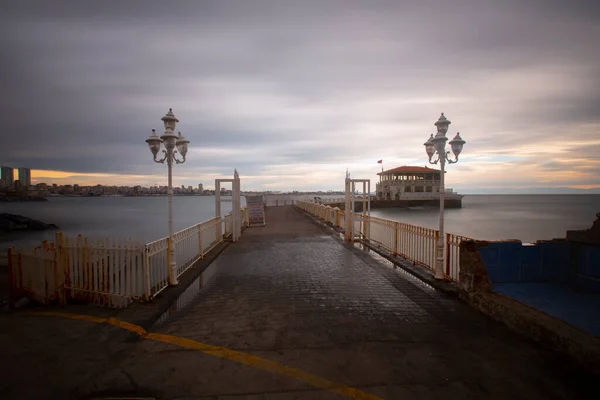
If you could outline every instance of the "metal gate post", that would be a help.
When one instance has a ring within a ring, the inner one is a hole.
[[[236,169],[234,169],[233,192],[233,222],[232,226],[233,230],[233,234],[232,238],[233,242],[237,242],[241,236],[240,213],[241,206],[240,191],[240,182],[239,175]]]
[[[352,234],[352,225],[353,227],[352,216],[353,210],[351,210],[352,205],[351,202],[351,198],[350,189],[351,191],[350,175],[348,171],[346,172],[345,187],[345,227],[344,231],[345,235],[345,241],[350,243],[353,239]]]
[[[215,216],[219,218],[221,221],[221,208],[220,183],[221,183],[219,179],[216,179],[215,182]],[[217,239],[220,240],[222,239],[222,224],[220,221],[217,227]]]

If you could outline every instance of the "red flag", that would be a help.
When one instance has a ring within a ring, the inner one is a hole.
[[[384,160],[380,160],[376,162],[379,164],[382,164],[382,161]]]

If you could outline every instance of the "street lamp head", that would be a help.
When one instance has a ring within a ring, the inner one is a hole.
[[[161,143],[162,143],[162,139],[157,136],[156,133],[155,129],[152,129],[152,135],[145,141],[148,143],[150,150],[155,157],[156,155],[160,149]]]
[[[451,121],[447,119],[444,115],[444,113],[441,113],[441,115],[437,121],[434,124],[437,128],[438,133],[442,133],[444,135],[448,132],[448,127],[451,123]]]
[[[171,108],[170,108],[166,115],[161,118],[164,124],[165,128],[166,131],[170,130],[174,132],[176,125],[179,121],[174,115]]]
[[[174,150],[176,146],[177,136],[171,130],[167,130],[160,138],[162,139],[164,146],[168,153],[170,153]]]
[[[446,142],[448,139],[445,135],[440,132],[438,132],[432,140],[433,146],[434,144],[435,149],[441,157],[443,157],[445,153],[445,148]]]
[[[427,154],[429,158],[430,161],[433,156],[434,156],[435,152],[435,148],[433,142],[434,137],[432,133],[431,135],[424,144],[426,151]]]
[[[456,136],[448,143],[451,145],[452,151],[456,158],[457,159],[463,148],[463,146],[466,142],[461,138],[459,133],[457,132]]]
[[[186,155],[188,150],[188,144],[190,143],[179,131],[179,134],[176,141],[176,145],[178,150],[181,155],[185,158]]]

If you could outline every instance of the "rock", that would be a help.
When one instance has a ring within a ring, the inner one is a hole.
[[[586,230],[571,231],[567,231],[567,240],[574,242],[586,243],[589,244],[600,245],[600,212],[596,214],[596,220],[592,223],[592,227]]]
[[[44,197],[39,196],[25,195],[2,195],[4,196],[0,196],[0,202],[33,202],[48,201],[48,199]]]
[[[15,230],[35,230],[58,229],[58,226],[54,224],[48,224],[41,221],[32,219],[22,216],[13,214],[5,213],[0,213],[0,232],[9,232]]]

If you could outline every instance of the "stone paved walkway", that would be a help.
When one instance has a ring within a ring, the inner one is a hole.
[[[375,256],[345,245],[291,207],[267,208],[267,227],[246,229],[240,242],[229,246],[205,272],[203,289],[189,305],[152,330],[244,352],[297,368],[386,399],[507,399],[549,399],[598,398],[599,390],[592,377],[533,344],[524,340],[465,305],[447,297],[411,277],[393,269]],[[121,338],[118,350],[103,371],[78,382],[70,391],[84,397],[102,392],[144,394],[167,399],[242,399],[338,399],[340,395],[313,387],[304,382],[205,354],[153,341],[128,341]]]

